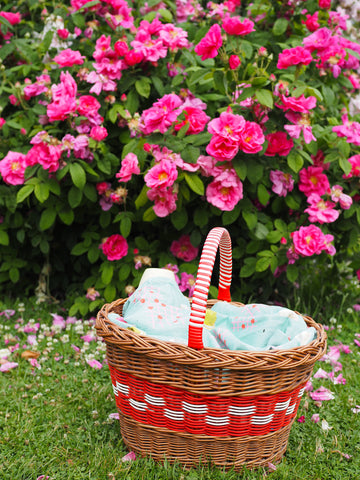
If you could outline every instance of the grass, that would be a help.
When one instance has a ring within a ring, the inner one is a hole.
[[[105,351],[102,342],[93,341],[86,343],[81,337],[94,331],[92,321],[79,319],[76,323],[68,323],[66,328],[54,327],[51,312],[67,320],[67,313],[57,305],[37,305],[31,300],[24,305],[14,302],[0,305],[0,310],[14,309],[15,313],[0,316],[0,351],[19,343],[19,348],[9,356],[8,361],[19,363],[17,367],[0,374],[0,480],[36,480],[42,475],[49,476],[49,480],[172,480],[191,480],[272,479],[350,480],[359,478],[360,464],[360,414],[352,411],[360,402],[360,348],[354,344],[355,334],[360,332],[359,313],[344,310],[329,333],[329,345],[348,344],[353,353],[341,353],[342,373],[347,383],[335,385],[328,379],[313,379],[314,390],[323,385],[334,393],[335,398],[318,407],[308,394],[304,395],[297,417],[305,417],[305,423],[295,422],[291,431],[287,452],[275,472],[262,468],[255,471],[227,472],[202,464],[196,469],[186,470],[180,465],[159,464],[148,458],[138,458],[133,462],[123,462],[122,457],[128,452],[121,439],[118,421],[108,417],[116,411],[110,378],[106,365],[100,369],[94,369],[87,362],[93,359],[103,362]],[[22,332],[25,326],[41,323],[37,332]],[[24,351],[39,353],[37,360],[24,358]],[[331,366],[322,361],[315,366],[314,373],[320,367],[330,372]],[[38,345],[29,345],[28,335],[36,335]],[[317,412],[321,421],[315,424],[310,418]],[[332,429],[323,431],[324,419]],[[61,322],[60,317],[55,317],[55,321]]]

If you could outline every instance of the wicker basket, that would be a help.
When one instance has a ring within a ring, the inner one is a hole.
[[[218,247],[220,251],[219,300],[230,301],[231,265],[231,240],[226,229],[218,227],[210,231],[205,242],[199,265],[190,315],[188,346],[172,342],[161,341],[117,326],[108,319],[109,312],[121,314],[125,299],[120,299],[110,304],[105,304],[97,315],[96,327],[98,335],[106,342],[108,363],[117,406],[120,416],[121,433],[124,441],[129,448],[139,454],[152,456],[155,460],[181,463],[190,466],[209,461],[217,466],[239,470],[245,464],[249,467],[265,466],[270,462],[277,463],[286,451],[289,435],[306,383],[311,375],[314,364],[326,352],[326,336],[323,327],[309,317],[304,317],[307,325],[316,328],[317,338],[307,345],[284,350],[250,352],[203,348],[202,341],[202,330],[206,307],[214,304],[217,300],[207,301],[212,272]]]

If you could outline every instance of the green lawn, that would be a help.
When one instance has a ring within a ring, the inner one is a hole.
[[[347,383],[334,384],[328,379],[313,379],[314,390],[322,386],[331,390],[335,398],[317,405],[308,392],[303,398],[296,418],[304,416],[303,423],[295,421],[291,431],[287,453],[275,471],[262,468],[256,471],[226,472],[201,464],[198,469],[186,470],[180,465],[157,464],[148,458],[139,458],[132,462],[123,462],[122,458],[128,452],[121,439],[118,421],[108,417],[116,411],[109,373],[106,364],[101,369],[91,368],[92,360],[103,363],[105,352],[103,343],[95,340],[86,343],[91,337],[80,338],[94,333],[92,320],[68,318],[67,311],[58,304],[46,306],[29,301],[24,305],[14,302],[0,305],[0,333],[0,351],[2,358],[9,347],[15,351],[8,355],[7,362],[16,362],[18,366],[0,374],[1,395],[0,410],[0,480],[36,480],[43,475],[51,480],[112,480],[123,479],[134,480],[261,479],[268,476],[272,479],[337,479],[358,479],[360,470],[360,347],[353,342],[360,339],[354,335],[360,332],[359,312],[345,311],[332,324],[324,313],[322,321],[333,327],[329,332],[329,346],[340,346],[340,362],[343,368],[334,375],[342,374]],[[317,362],[314,373],[320,368],[329,372],[333,369],[329,362]],[[314,423],[311,419],[314,414],[319,414],[320,422]],[[350,347],[351,353],[346,353],[339,342]],[[4,309],[15,309],[14,315]],[[25,358],[38,354],[38,358]],[[35,339],[38,343],[30,345]],[[1,360],[3,369],[5,360]]]

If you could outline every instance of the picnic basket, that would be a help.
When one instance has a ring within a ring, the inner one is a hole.
[[[251,468],[279,462],[286,450],[289,436],[306,384],[312,373],[314,364],[326,352],[326,334],[322,326],[307,316],[303,317],[307,325],[316,328],[316,338],[306,345],[285,350],[261,351],[236,351],[202,347],[202,330],[206,308],[219,300],[230,301],[230,288],[232,272],[231,240],[228,231],[220,226],[210,231],[205,241],[199,265],[191,307],[188,345],[160,340],[117,326],[109,320],[108,315],[113,312],[121,315],[125,299],[119,299],[102,307],[97,316],[96,325],[97,333],[106,343],[107,359],[119,417],[122,437],[128,448],[143,456],[148,455],[158,461],[179,462],[189,467],[204,462],[210,462],[219,467],[240,470],[244,464]],[[208,294],[217,251],[220,251],[218,300],[208,300]],[[244,304],[231,302],[239,307]]]

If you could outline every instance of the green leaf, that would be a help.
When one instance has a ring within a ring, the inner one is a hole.
[[[247,278],[254,274],[255,272],[256,265],[257,259],[253,257],[249,257],[245,259],[245,263],[242,267],[240,271],[240,277],[243,278]]]
[[[20,277],[20,273],[18,269],[19,268],[11,268],[9,271],[9,277],[12,283],[17,283]]]
[[[244,181],[247,175],[247,166],[246,162],[242,159],[239,159],[237,158],[233,160],[233,166],[240,180]]]
[[[148,202],[148,198],[147,193],[149,189],[145,184],[144,185],[140,193],[136,199],[135,202],[135,206],[137,210],[143,206]]]
[[[70,253],[71,253],[71,255],[79,256],[82,255],[88,251],[88,247],[85,246],[83,242],[76,244],[72,249]]]
[[[258,222],[256,226],[254,234],[257,239],[262,240],[266,239],[267,236],[269,232],[268,228],[264,225],[262,223]]]
[[[82,191],[80,190],[74,186],[69,190],[68,195],[68,202],[71,208],[75,208],[80,205],[82,198]]]
[[[98,198],[97,192],[95,187],[93,184],[89,183],[87,183],[84,188],[83,191],[85,197],[93,203],[97,202]]]
[[[137,112],[139,105],[139,98],[137,92],[133,89],[131,90],[130,90],[127,96],[126,105],[131,114],[133,114],[136,112]]]
[[[54,224],[56,217],[56,211],[52,208],[47,208],[42,212],[39,223],[39,229],[43,231],[48,229]]]
[[[9,237],[8,233],[3,230],[0,230],[0,244],[6,246],[10,245],[9,244]]]
[[[120,232],[123,237],[127,238],[129,235],[131,231],[132,223],[131,219],[127,216],[123,216],[121,219],[120,224]]]
[[[126,264],[122,264],[119,270],[118,277],[120,282],[127,281],[128,281],[131,271],[131,267],[130,265],[125,263]]]
[[[14,43],[10,42],[12,43],[4,44],[3,44],[0,50],[0,58],[3,62],[5,60],[8,55],[9,55],[14,51],[15,47]],[[4,18],[2,17],[0,17],[0,18]]]
[[[21,203],[32,193],[34,189],[34,185],[24,185],[17,193],[17,197],[16,199],[17,203]]]
[[[304,163],[303,157],[300,154],[293,151],[288,155],[287,160],[287,162],[290,168],[297,174],[302,167]]]
[[[68,208],[64,208],[58,212],[58,215],[62,222],[67,225],[71,225],[73,223],[74,219],[74,213],[72,209]]]
[[[236,205],[233,210],[229,211],[225,211],[222,215],[222,224],[224,225],[228,225],[232,224],[236,221],[240,214],[240,212],[241,210],[239,205]]]
[[[257,190],[258,199],[262,205],[266,206],[270,198],[270,195],[266,188],[263,184],[259,184]]]
[[[181,230],[182,229],[187,225],[188,221],[188,216],[186,210],[183,208],[179,210],[177,210],[171,214],[170,218],[172,223],[177,230]]]
[[[205,194],[205,188],[203,183],[199,176],[198,176],[194,173],[189,173],[185,172],[184,175],[186,182],[192,191],[201,196]]]
[[[339,158],[339,165],[341,169],[342,169],[346,176],[347,175],[350,173],[350,172],[352,168],[351,163],[348,161],[349,160],[341,156]]]
[[[114,268],[112,264],[108,263],[103,263],[103,269],[101,275],[101,279],[104,284],[107,285],[111,282],[113,276],[114,270]]]
[[[258,272],[262,272],[266,270],[267,270],[271,263],[272,257],[262,257],[257,260],[255,270]]]
[[[289,22],[288,21],[288,20],[282,17],[277,19],[274,24],[273,27],[272,31],[275,36],[279,36],[285,33],[288,27]]]
[[[299,274],[298,268],[293,264],[291,264],[287,266],[286,272],[286,276],[290,283],[291,281],[291,283],[295,282],[298,277],[298,272]]]
[[[283,235],[282,232],[276,230],[269,232],[269,233],[266,238],[269,243],[278,243],[281,239]]]
[[[256,99],[260,102],[259,103],[271,109],[273,108],[274,104],[273,100],[273,96],[271,92],[268,90],[262,89],[260,90],[256,90],[255,95]]]
[[[88,251],[87,255],[89,262],[93,264],[94,263],[97,261],[100,255],[100,250],[98,246],[97,245],[93,245]]]
[[[108,284],[104,291],[104,297],[107,303],[108,302],[112,302],[116,297],[116,288],[112,285]]]
[[[208,224],[209,219],[209,215],[207,210],[203,208],[199,208],[199,207],[195,209],[193,220],[195,225],[201,227],[203,227]]]
[[[162,81],[161,78],[160,78],[156,76],[152,76],[151,79],[154,86],[160,97],[164,96],[165,92],[165,89]]]
[[[223,70],[216,70],[213,75],[213,79],[215,87],[216,90],[223,94],[226,94],[227,90],[227,81]]]
[[[73,163],[71,164],[70,165],[70,173],[72,180],[74,184],[79,190],[83,190],[84,187],[86,183],[86,174],[84,170],[79,163]]]
[[[135,87],[137,92],[143,97],[148,98],[150,94],[151,90],[151,82],[150,78],[146,77],[141,77],[140,79],[135,82]]]
[[[153,206],[151,206],[144,212],[143,217],[143,221],[147,222],[151,222],[157,218],[157,217],[154,211]]]
[[[39,184],[35,185],[34,193],[37,199],[41,203],[43,203],[48,199],[49,195],[49,188],[47,184],[45,183],[37,183]]]
[[[257,215],[251,212],[247,211],[243,211],[242,214],[242,216],[246,223],[249,229],[249,230],[253,230],[256,226],[258,222]]]
[[[258,183],[263,177],[263,167],[262,165],[257,163],[250,162],[247,166],[247,177],[252,184],[254,185]]]

